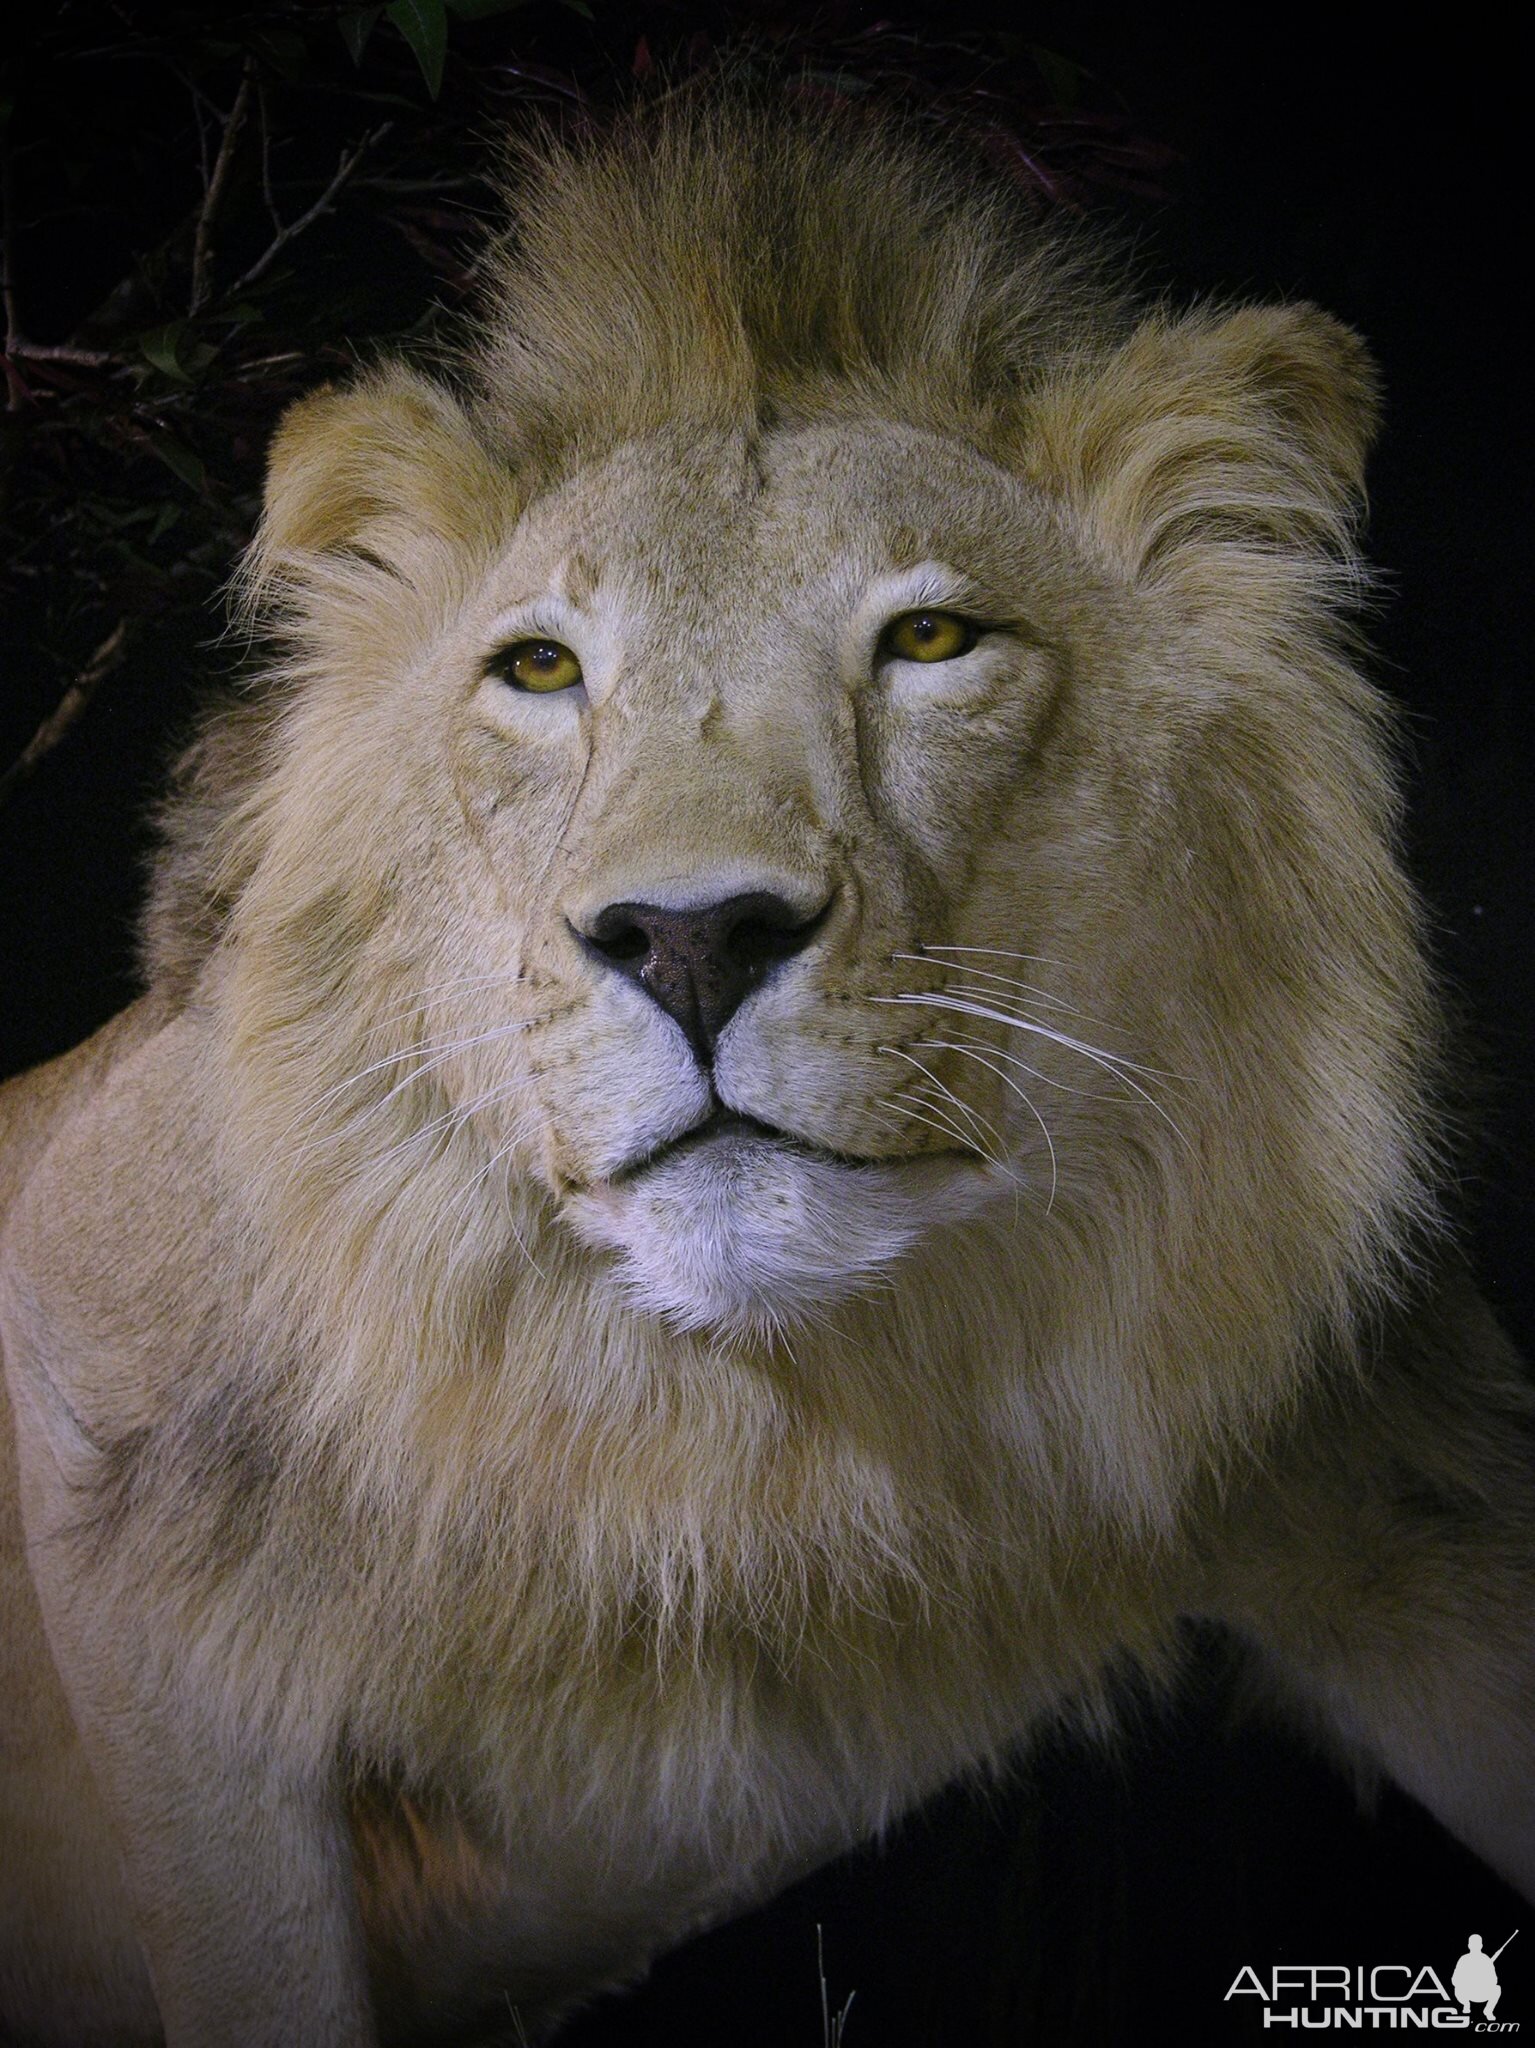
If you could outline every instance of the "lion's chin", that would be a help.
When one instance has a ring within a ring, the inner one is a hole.
[[[618,1255],[614,1278],[634,1306],[683,1328],[704,1328],[735,1339],[771,1339],[815,1318],[818,1310],[873,1289],[881,1275],[930,1229],[975,1213],[995,1193],[995,1173],[968,1156],[948,1154],[894,1162],[848,1164],[752,1133],[733,1131],[664,1155],[639,1171],[570,1196],[565,1215],[586,1244]]]

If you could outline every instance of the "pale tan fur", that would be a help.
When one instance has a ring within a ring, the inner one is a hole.
[[[1172,1675],[1182,1620],[1223,1622],[1328,1738],[1392,1772],[1508,1877],[1535,1887],[1529,1406],[1503,1341],[1459,1272],[1435,1200],[1440,1029],[1414,900],[1397,864],[1388,718],[1350,658],[1353,534],[1375,387],[1359,342],[1312,308],[1147,311],[964,171],[877,124],[823,128],[734,107],[685,111],[518,169],[522,200],[457,390],[392,364],[300,404],[279,431],[245,597],[278,653],[185,763],[146,929],[149,997],[91,1048],[5,1091],[3,1315],[36,1614],[13,1532],[4,1687],[24,1850],[7,1855],[6,2012],[42,2040],[148,2039],[153,1995],[173,2044],[412,2039],[513,1999],[536,2022],[859,1838],[1064,1710],[1107,1721],[1116,1671]],[[824,924],[737,1012],[715,1047],[718,1099],[800,1141],[724,1137],[635,1166],[711,1108],[710,1084],[672,1020],[572,936],[605,903],[693,904],[767,888]],[[937,603],[991,628],[962,659],[919,666],[878,652],[890,616]],[[485,672],[498,646],[532,633],[576,648],[584,690],[530,697]]]

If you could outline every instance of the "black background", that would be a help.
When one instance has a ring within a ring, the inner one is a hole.
[[[1524,700],[1531,572],[1525,543],[1529,136],[1517,50],[1470,15],[1409,32],[1405,15],[1342,28],[1281,11],[1231,10],[1219,26],[1148,7],[1129,17],[1047,6],[1015,12],[1013,26],[1085,63],[1128,104],[1142,129],[1179,149],[1165,201],[1122,210],[1148,279],[1185,299],[1200,293],[1317,300],[1365,334],[1384,370],[1388,419],[1371,475],[1370,553],[1386,574],[1373,673],[1408,712],[1410,823],[1406,855],[1431,904],[1437,949],[1483,1083],[1481,1132],[1467,1152],[1467,1207],[1491,1298],[1529,1348],[1534,1304],[1527,1272],[1535,1098],[1531,1036],[1532,727]],[[1346,1786],[1291,1737],[1233,1719],[1233,1693],[1219,1644],[1203,1645],[1177,1711],[1138,1708],[1113,1755],[1052,1739],[1007,1788],[948,1795],[885,1844],[818,1875],[774,1906],[663,1961],[645,1989],[580,2021],[570,2042],[808,2048],[822,2039],[816,1927],[821,1926],[832,2006],[854,1991],[846,2048],[1032,2041],[1136,2042],[1167,2026],[1194,2040],[1257,2039],[1256,2000],[1222,2002],[1239,1967],[1289,1962],[1429,1962],[1447,1976],[1473,1926],[1495,1947],[1519,1921],[1518,1903],[1405,1799],[1389,1793],[1367,1821]],[[132,993],[128,933],[145,838],[141,819],[171,736],[220,656],[182,632],[138,657],[0,815],[0,1061],[7,1072],[73,1043]],[[1503,2016],[1535,2026],[1535,1926],[1503,1960]],[[32,692],[0,700],[7,757],[31,730]]]

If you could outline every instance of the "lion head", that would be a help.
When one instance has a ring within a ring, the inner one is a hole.
[[[525,164],[479,320],[448,380],[392,363],[301,402],[278,433],[245,596],[282,653],[192,753],[150,920],[150,972],[168,992],[212,1007],[230,1161],[273,1294],[327,1332],[315,1414],[363,1388],[425,1386],[493,1350],[511,1377],[609,1425],[636,1390],[766,1374],[867,1432],[945,1433],[958,1407],[1006,1434],[1046,1483],[1154,1517],[1172,1511],[1184,1476],[1262,1428],[1393,1271],[1426,1206],[1424,1084],[1435,1036],[1413,902],[1391,852],[1397,805],[1381,702],[1352,661],[1353,531],[1376,399],[1360,343],[1313,308],[1152,309],[995,188],[897,132],[735,112],[682,114]]]

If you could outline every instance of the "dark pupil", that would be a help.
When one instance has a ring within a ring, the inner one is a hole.
[[[919,642],[929,642],[940,635],[940,622],[934,615],[921,614],[914,620],[912,629],[915,639]]]
[[[529,657],[535,668],[550,669],[559,663],[560,650],[551,643],[536,643],[532,649]]]

